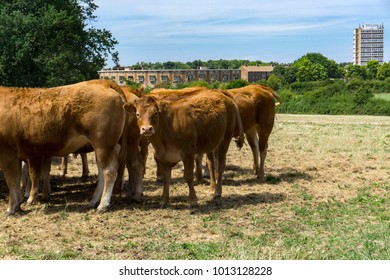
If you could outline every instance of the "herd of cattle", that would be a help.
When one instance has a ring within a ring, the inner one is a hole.
[[[126,166],[129,174],[128,181],[125,190],[127,199],[140,200],[143,190],[143,177],[145,170],[149,143],[153,145],[158,174],[163,182],[163,192],[160,204],[164,206],[169,203],[169,188],[172,168],[181,160],[184,166],[184,178],[189,188],[189,198],[190,206],[197,206],[197,199],[194,187],[194,168],[197,181],[202,177],[202,156],[206,153],[213,199],[220,199],[222,192],[222,176],[225,168],[226,156],[231,140],[234,138],[238,148],[243,145],[245,137],[252,150],[254,163],[254,170],[260,182],[264,180],[264,164],[267,151],[268,139],[274,125],[275,109],[281,101],[280,97],[270,88],[260,85],[253,85],[227,91],[196,87],[179,90],[156,89],[146,94],[128,87],[121,87],[109,80],[93,80],[70,85],[45,89],[0,87],[0,168],[3,172],[9,191],[9,202],[6,214],[13,214],[19,210],[23,200],[21,184],[21,161],[27,162],[31,186],[26,204],[31,204],[37,201],[39,193],[39,178],[43,176],[42,199],[48,199],[50,192],[49,174],[50,170],[50,157],[55,156],[63,157],[71,153],[85,153],[94,151],[98,170],[98,182],[90,203],[90,207],[97,207],[98,212],[106,211],[109,206],[113,191],[122,191],[122,182]]]

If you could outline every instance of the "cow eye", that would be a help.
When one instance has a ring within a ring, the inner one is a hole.
[[[158,111],[155,111],[154,113],[154,117],[157,117],[158,115]]]
[[[140,115],[137,111],[136,113],[136,117],[139,118],[140,116]]]

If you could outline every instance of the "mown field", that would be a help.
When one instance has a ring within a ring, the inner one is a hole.
[[[389,101],[390,101],[390,93],[377,93],[376,95],[375,93],[375,98],[384,100]]]
[[[196,186],[200,207],[194,211],[189,210],[187,201],[188,189],[182,180],[182,168],[180,164],[174,169],[171,190],[171,205],[161,210],[158,203],[163,187],[157,182],[155,164],[150,153],[144,182],[145,191],[142,204],[126,204],[122,197],[113,197],[110,212],[97,214],[87,206],[97,178],[93,155],[89,155],[91,175],[87,180],[81,180],[80,158],[72,159],[66,178],[62,178],[58,166],[52,165],[52,176],[53,191],[50,202],[27,207],[22,204],[23,212],[11,217],[0,215],[0,259],[251,259],[390,259],[390,117],[294,115],[279,114],[269,142],[269,149],[266,165],[267,183],[259,184],[252,172],[252,154],[247,144],[240,151],[232,144],[230,148],[223,185],[223,198],[220,205],[214,204],[210,199],[207,181]],[[6,211],[8,197],[5,182],[0,181],[0,210]]]

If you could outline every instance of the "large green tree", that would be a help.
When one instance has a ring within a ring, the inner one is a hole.
[[[20,0],[0,0],[0,85],[13,86],[45,87],[62,85],[90,79],[97,77],[97,71],[104,67],[107,59],[111,54],[114,63],[118,63],[118,54],[115,50],[116,41],[109,30],[96,28],[92,25],[96,20],[94,13],[97,7],[92,0],[36,0],[32,1]]]
[[[298,81],[313,81],[324,80],[328,78],[341,78],[343,74],[341,69],[335,61],[331,60],[319,53],[308,53],[297,60],[293,63],[293,67],[296,68],[296,77]]]
[[[366,79],[367,77],[367,70],[365,66],[350,64],[346,66],[346,74],[347,78],[355,78]]]
[[[390,77],[390,63],[383,63],[378,69],[377,74],[377,78],[381,80],[385,80],[385,79]]]
[[[378,70],[380,66],[379,62],[375,60],[372,60],[367,62],[366,67],[367,78],[370,79],[375,79],[377,75]]]

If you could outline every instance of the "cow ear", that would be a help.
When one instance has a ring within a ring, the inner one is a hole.
[[[123,105],[123,107],[128,113],[132,114],[136,113],[136,109],[134,105],[130,103],[125,103],[127,104]]]

